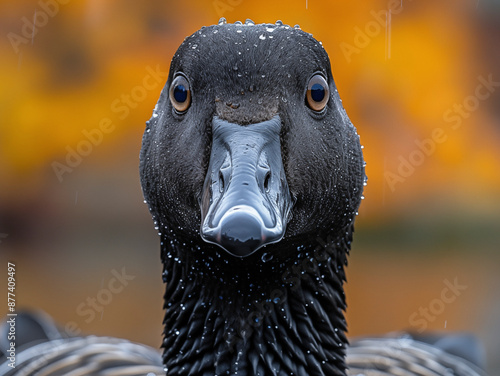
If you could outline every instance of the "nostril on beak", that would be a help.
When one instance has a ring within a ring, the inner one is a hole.
[[[219,191],[222,193],[224,190],[225,186],[224,177],[222,171],[219,171]]]
[[[225,192],[228,187],[231,180],[231,164],[227,164],[220,167],[218,174],[218,184],[219,192],[221,193]]]
[[[270,183],[271,175],[270,171],[268,171],[265,177],[264,182],[264,190],[267,194],[268,193],[270,189],[269,185]]]

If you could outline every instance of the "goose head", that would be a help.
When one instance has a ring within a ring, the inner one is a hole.
[[[170,375],[232,375],[307,375],[344,374],[345,321],[343,315],[345,301],[343,293],[344,269],[351,240],[355,215],[361,200],[365,178],[364,165],[359,138],[342,105],[331,71],[328,55],[319,42],[306,32],[282,24],[226,23],[223,19],[219,24],[203,28],[185,39],[172,59],[168,79],[144,134],[140,160],[140,170],[143,192],[161,237],[163,276],[166,283],[164,361]]]

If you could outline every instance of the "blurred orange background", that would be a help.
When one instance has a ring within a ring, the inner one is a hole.
[[[466,331],[476,334],[487,350],[490,373],[500,374],[500,361],[496,355],[500,340],[500,172],[500,5],[493,0],[447,0],[432,2],[374,0],[359,2],[230,0],[170,2],[20,0],[16,2],[0,1],[0,262],[0,281],[5,281],[7,260],[17,264],[17,306],[43,308],[62,325],[69,323],[85,334],[113,335],[157,346],[161,343],[162,292],[159,242],[141,193],[138,174],[138,158],[143,130],[164,85],[164,78],[142,82],[152,69],[167,73],[171,57],[184,37],[224,16],[231,22],[252,18],[256,23],[281,21],[300,26],[320,40],[330,56],[334,77],[345,107],[362,138],[367,166],[368,184],[360,211],[349,265],[347,286],[349,335],[354,336],[421,328],[410,320],[422,308],[434,307],[433,320],[426,320],[427,330]],[[95,297],[122,268],[134,278],[91,319],[77,308],[89,298]],[[457,281],[464,288],[453,302],[435,306],[447,282]],[[96,132],[103,123],[109,127]]]

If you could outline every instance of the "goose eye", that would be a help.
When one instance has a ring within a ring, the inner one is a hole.
[[[315,74],[309,81],[307,88],[307,92],[306,97],[307,103],[310,108],[315,111],[320,111],[324,109],[328,101],[329,97],[329,88],[327,83],[324,77],[319,74]]]
[[[184,76],[180,75],[175,78],[172,83],[170,87],[169,94],[170,100],[172,104],[176,111],[181,113],[186,111],[189,107],[191,102],[191,95],[190,88],[189,84],[187,80]]]

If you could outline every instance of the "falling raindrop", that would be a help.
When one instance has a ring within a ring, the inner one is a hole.
[[[22,52],[20,52],[19,55],[18,64],[18,68],[17,66],[18,70],[19,70],[21,66],[22,60]]]
[[[36,8],[35,10],[33,23],[32,36],[31,40],[32,42],[32,46],[34,42],[35,31],[36,27],[35,28],[36,22]]]
[[[392,14],[390,9],[386,11],[386,60],[390,59],[391,57],[391,24]]]

